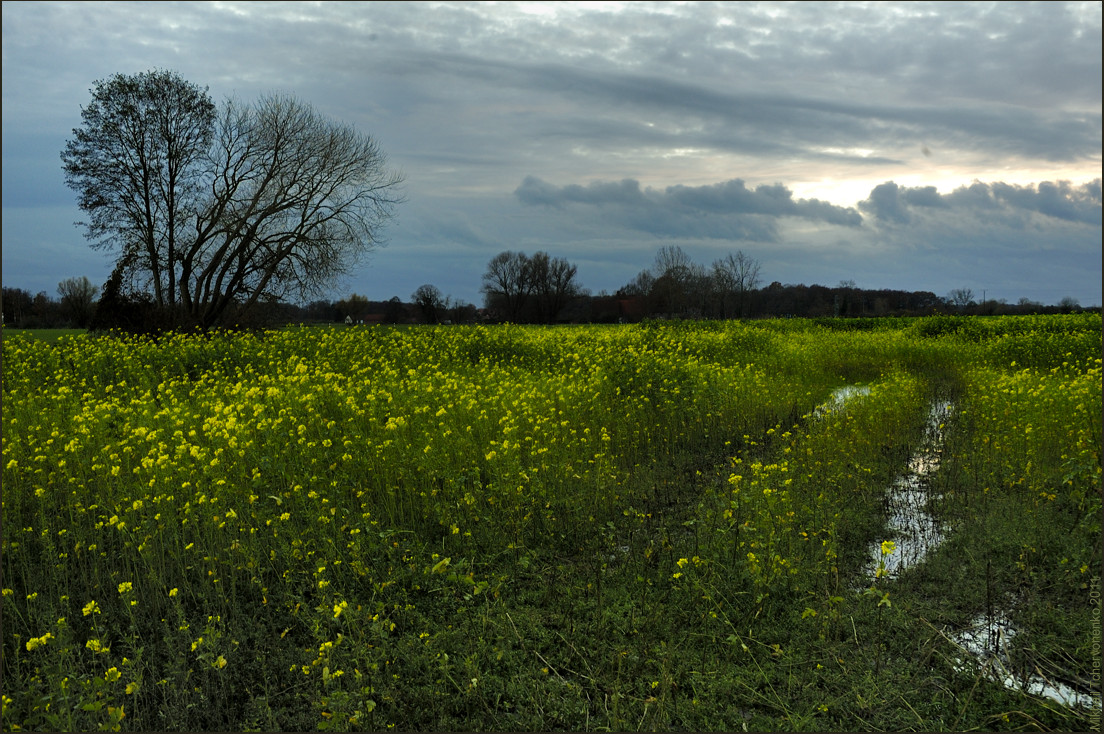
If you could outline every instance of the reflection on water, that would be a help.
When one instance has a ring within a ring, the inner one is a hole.
[[[943,427],[954,411],[951,402],[934,402],[930,409],[924,439],[908,461],[906,471],[887,491],[887,540],[893,541],[892,551],[885,554],[881,539],[871,543],[863,573],[865,585],[874,579],[881,564],[881,576],[896,579],[905,571],[923,562],[926,556],[942,543],[949,528],[928,513],[929,502],[941,497],[930,488],[930,477],[939,469],[943,444]],[[959,659],[957,668],[962,671],[980,669],[983,675],[1011,689],[1046,698],[1069,707],[1093,708],[1100,705],[1093,695],[1076,689],[1065,683],[1047,678],[1039,672],[1016,675],[1009,671],[1009,645],[1018,632],[1004,612],[997,612],[990,616],[982,614],[950,637],[966,655]],[[869,394],[869,387],[850,387],[837,390],[826,404],[817,410],[817,416],[842,408],[847,401],[856,396]]]
[[[897,479],[887,492],[886,503],[889,516],[887,520],[888,539],[896,544],[890,553],[883,556],[882,541],[878,540],[870,545],[864,576],[874,577],[880,562],[884,565],[884,576],[896,577],[905,570],[922,562],[926,555],[943,542],[946,526],[934,518],[927,510],[929,500],[939,498],[929,488],[929,477],[939,468],[943,442],[943,426],[954,409],[948,401],[933,403],[930,409],[925,434],[920,447],[909,459],[905,474]]]
[[[1048,679],[1040,673],[1016,676],[1010,670],[1009,646],[1017,631],[1004,612],[996,611],[991,618],[984,614],[972,619],[969,625],[952,636],[953,641],[972,657],[959,659],[957,667],[960,671],[980,669],[982,673],[992,680],[1002,683],[1005,687],[1032,695],[1046,698],[1069,707],[1093,708],[1097,704],[1093,695],[1079,691],[1063,682]]]
[[[870,394],[871,390],[870,386],[855,386],[844,386],[833,391],[827,402],[817,407],[814,412],[814,418],[821,418],[828,414],[842,409],[848,401],[857,396],[865,396]]]

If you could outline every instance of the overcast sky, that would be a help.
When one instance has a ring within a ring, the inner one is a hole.
[[[3,2],[3,91],[2,284],[55,295],[58,281],[83,274],[102,284],[112,263],[84,241],[75,194],[65,186],[59,156],[96,79],[166,68],[208,89],[216,101],[286,91],[375,137],[405,178],[405,196],[380,248],[330,294],[407,299],[422,283],[481,306],[480,283],[488,261],[501,250],[542,251],[575,262],[583,287],[612,293],[652,263],[659,248],[676,244],[703,266],[740,249],[760,262],[763,281],[924,290],[943,296],[960,287],[994,299],[1101,304],[1101,2],[687,3],[523,3]]]

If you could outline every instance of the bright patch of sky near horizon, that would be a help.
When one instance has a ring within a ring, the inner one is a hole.
[[[1049,303],[1070,295],[1085,305],[1101,304],[1101,3],[356,3],[15,3],[3,3],[3,283],[52,293],[61,279],[84,274],[102,283],[111,262],[84,243],[74,196],[64,185],[58,157],[96,78],[166,67],[209,89],[217,101],[231,93],[247,100],[272,90],[289,92],[375,136],[405,177],[407,199],[387,233],[390,241],[333,291],[333,298],[355,291],[380,300],[408,297],[423,282],[478,305],[481,274],[500,250],[546,251],[577,263],[583,286],[613,292],[651,264],[659,247],[678,244],[703,265],[738,249],[760,260],[765,281],[930,290],[941,296],[960,286],[1013,302],[1022,297]]]

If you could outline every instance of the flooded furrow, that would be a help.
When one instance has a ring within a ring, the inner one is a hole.
[[[1032,695],[1045,698],[1069,707],[1091,708],[1096,705],[1094,696],[1062,682],[1045,677],[1041,672],[1017,675],[1010,671],[1010,645],[1017,632],[1005,611],[995,611],[992,615],[982,614],[977,616],[964,628],[951,635],[950,639],[968,655],[959,658],[956,667],[961,671],[979,672],[992,680],[1002,683],[1005,687]]]
[[[881,576],[895,578],[908,569],[922,563],[926,556],[942,543],[948,528],[928,512],[929,501],[940,499],[930,488],[930,477],[939,469],[943,445],[943,428],[954,408],[948,401],[939,401],[930,407],[924,436],[918,449],[909,459],[904,473],[888,489],[885,501],[887,509],[887,537],[873,542],[869,547],[864,572],[865,578],[873,578],[881,567]],[[883,540],[892,541],[892,548],[887,554]]]
[[[887,490],[886,499],[887,511],[886,536],[870,544],[859,588],[865,588],[877,578],[898,579],[902,573],[923,563],[926,557],[941,545],[951,528],[928,512],[929,503],[941,498],[931,487],[931,478],[940,467],[944,439],[943,430],[955,407],[948,401],[937,401],[930,406],[924,437],[918,449],[909,458],[905,472]],[[1038,672],[1016,674],[1010,670],[1009,646],[1018,633],[1006,611],[997,611],[991,614],[980,614],[948,637],[964,654],[956,660],[958,670],[979,673],[1013,690],[1048,699],[1069,707],[1092,708],[1096,703],[1093,694],[1061,681],[1051,679]],[[829,401],[816,410],[818,415],[841,409],[853,397],[869,394],[870,388],[851,386],[834,391]]]

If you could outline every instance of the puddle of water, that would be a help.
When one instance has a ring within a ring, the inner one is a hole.
[[[1004,612],[997,611],[990,618],[983,614],[973,619],[967,627],[952,635],[952,640],[971,656],[973,660],[959,659],[957,670],[976,669],[979,665],[986,676],[1008,688],[1039,697],[1043,697],[1068,707],[1093,708],[1099,706],[1097,697],[1079,690],[1059,681],[1051,680],[1039,674],[1028,674],[1017,676],[1009,671],[1009,646],[1017,631]]]
[[[885,576],[895,578],[908,568],[915,566],[942,543],[948,528],[926,511],[929,500],[940,496],[930,491],[929,478],[939,468],[943,441],[943,426],[954,410],[950,402],[938,402],[931,405],[924,438],[919,449],[910,457],[905,474],[896,481],[887,493],[889,538],[895,545],[891,553],[883,555],[881,541],[871,544],[864,573],[868,580],[874,577],[881,561]],[[963,670],[980,665],[985,675],[1008,688],[1048,699],[1069,707],[1092,708],[1099,705],[1095,697],[1061,682],[1050,680],[1040,674],[1013,675],[1009,670],[1009,645],[1018,632],[1004,612],[998,612],[990,618],[983,614],[973,619],[967,627],[952,636],[953,641],[970,656],[959,660],[958,669]]]
[[[849,385],[838,388],[832,392],[828,400],[816,408],[813,414],[815,418],[821,418],[827,414],[833,412],[843,409],[848,401],[857,396],[865,396],[870,394],[871,390],[870,386],[865,386]]]
[[[928,553],[942,543],[947,527],[926,511],[929,499],[938,497],[929,490],[928,477],[939,469],[943,441],[942,428],[954,408],[947,401],[932,404],[929,412],[925,435],[920,447],[909,459],[905,474],[897,479],[887,492],[886,502],[889,512],[887,520],[888,539],[894,542],[894,549],[883,557],[881,540],[870,544],[864,576],[873,578],[881,562],[884,568],[884,576],[897,577],[905,570],[922,562]]]

